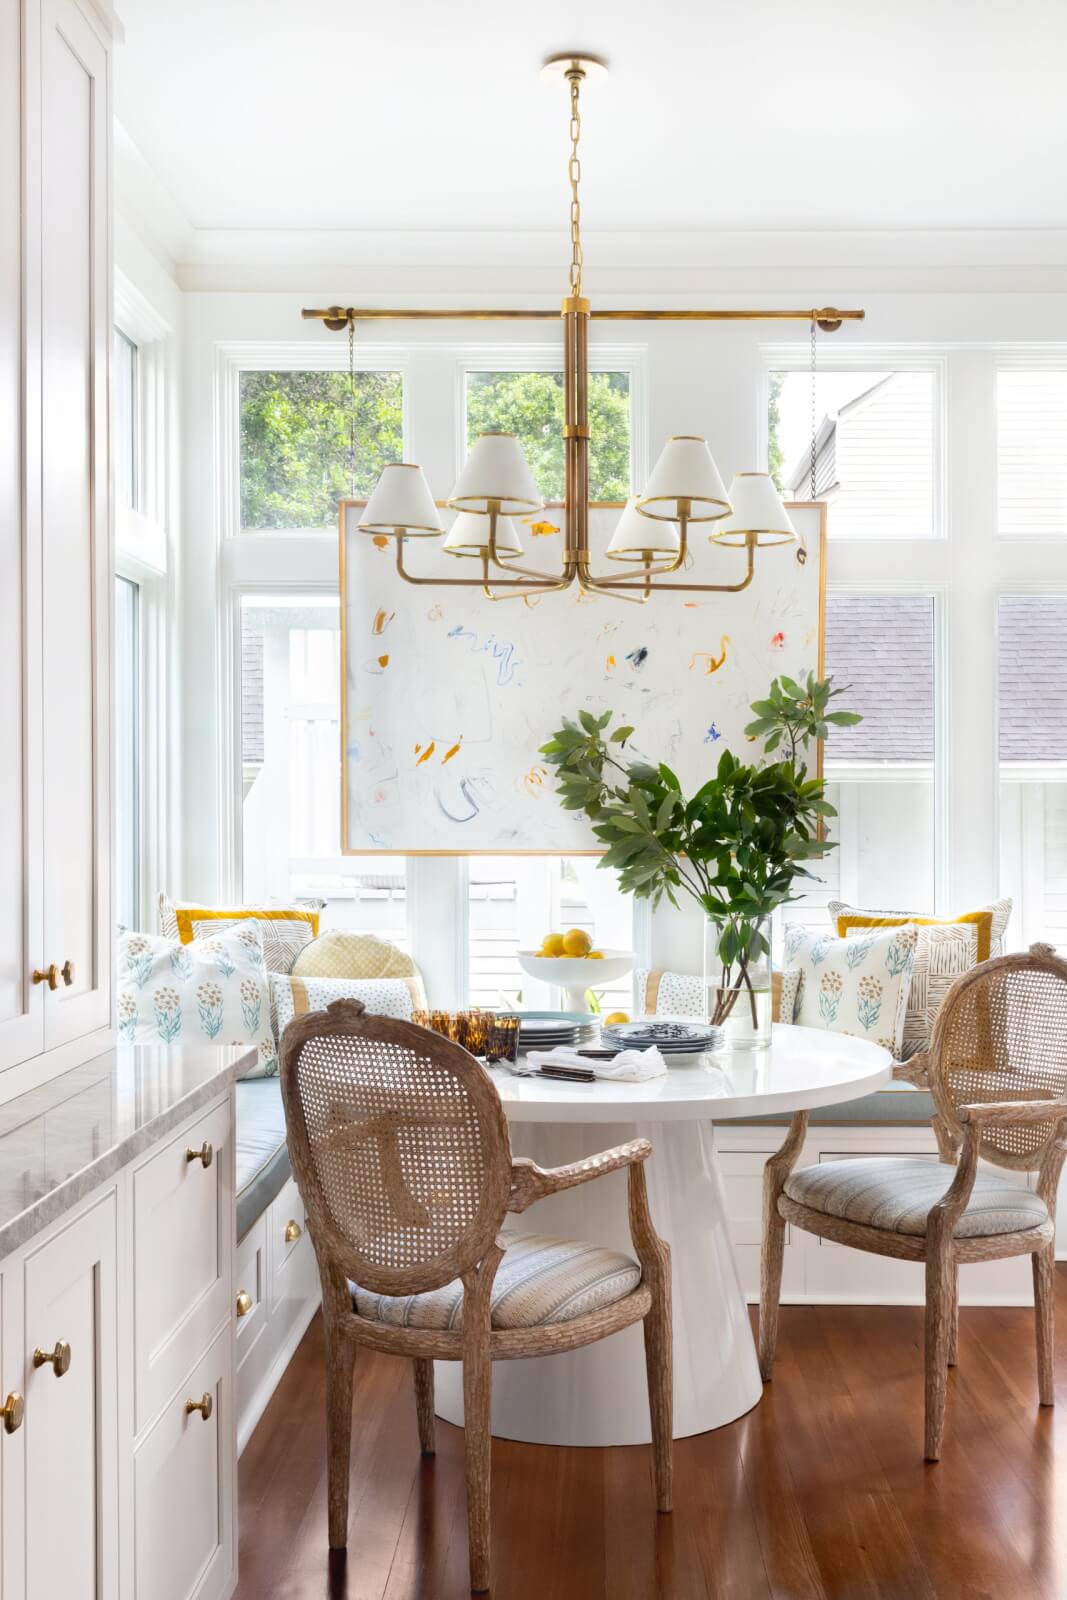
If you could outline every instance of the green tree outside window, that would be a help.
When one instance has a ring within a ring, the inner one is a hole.
[[[524,447],[537,486],[546,500],[564,499],[564,461],[563,442],[564,404],[562,372],[469,372],[467,379],[467,444],[486,431],[515,432]],[[630,496],[630,379],[626,372],[595,372],[589,374],[588,403],[590,430],[590,499],[621,502]]]
[[[402,377],[398,372],[357,372],[355,386],[355,449],[353,454],[351,428],[352,408],[348,373],[337,371],[245,371],[240,374],[240,497],[242,529],[321,528],[336,525],[338,501],[352,494],[368,496],[384,463],[403,459]]]

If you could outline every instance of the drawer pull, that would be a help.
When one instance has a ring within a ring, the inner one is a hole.
[[[185,1404],[185,1411],[187,1415],[197,1412],[201,1414],[203,1421],[207,1422],[211,1417],[213,1410],[213,1399],[210,1393],[205,1392],[199,1401],[188,1399]]]
[[[249,1313],[253,1306],[253,1300],[250,1294],[244,1290],[240,1290],[236,1298],[236,1314],[238,1318],[242,1318]]]
[[[48,1364],[52,1365],[55,1376],[60,1379],[69,1369],[71,1362],[71,1345],[67,1342],[59,1339],[51,1352],[45,1352],[39,1347],[35,1349],[33,1356],[33,1365],[36,1369]]]
[[[75,977],[75,969],[73,961],[68,958],[64,963],[61,969],[61,975],[65,986],[69,987],[73,985]]]
[[[213,1148],[210,1142],[205,1141],[201,1148],[197,1150],[190,1148],[186,1149],[186,1159],[188,1163],[200,1161],[205,1169],[211,1166],[213,1159]]]
[[[291,1244],[301,1237],[303,1231],[299,1223],[294,1219],[290,1219],[286,1225],[284,1232],[284,1243]]]
[[[58,986],[59,970],[55,963],[51,963],[45,970],[34,969],[31,976],[34,986],[46,982],[50,991],[55,991]]]
[[[0,1409],[5,1431],[10,1434],[18,1430],[24,1420],[24,1401],[22,1395],[16,1392],[8,1393],[5,1403]]]

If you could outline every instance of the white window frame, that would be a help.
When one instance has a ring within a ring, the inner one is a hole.
[[[932,376],[932,534],[918,538],[907,537],[896,541],[880,541],[843,534],[833,536],[833,544],[866,547],[876,543],[896,543],[908,550],[950,537],[949,475],[947,456],[948,353],[946,347],[921,344],[882,345],[860,344],[827,350],[824,343],[817,353],[817,374],[858,371],[927,372]],[[757,399],[759,411],[758,434],[761,467],[767,471],[769,448],[768,421],[770,372],[777,371],[793,373],[810,373],[810,353],[805,356],[796,345],[762,345],[763,366]]]
[[[999,434],[995,429],[1000,416],[997,410],[997,380],[1001,371],[1059,371],[1067,373],[1067,342],[1052,342],[1046,344],[1011,347],[1010,352],[998,355],[994,366],[992,399],[995,419],[993,470],[994,539],[997,544],[1009,547],[1028,544],[1049,547],[1067,544],[1067,528],[1062,534],[1022,535],[1003,533],[1000,527]]]
[[[113,324],[137,347],[134,434],[136,506],[115,505],[115,575],[138,584],[140,705],[140,920],[143,927],[155,927],[157,894],[168,885],[179,847],[173,829],[175,780],[169,739],[171,666],[173,655],[169,547],[174,496],[173,429],[174,329],[120,271],[115,272]]]
[[[240,375],[245,371],[348,371],[347,341],[335,339],[331,342],[227,343],[215,347],[215,387],[218,421],[216,440],[217,527],[219,539],[280,538],[321,535],[324,529],[242,529],[240,517]],[[411,346],[356,344],[356,372],[399,372],[402,385],[402,430],[404,459],[408,456],[411,435],[410,384]]]

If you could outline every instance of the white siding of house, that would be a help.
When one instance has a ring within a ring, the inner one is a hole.
[[[831,521],[837,537],[873,539],[927,538],[934,534],[934,380],[930,372],[897,372],[839,412],[837,420],[836,465],[839,488],[831,498]]]
[[[997,373],[998,533],[1023,538],[1067,534],[1067,370],[1046,369],[1025,371],[1008,369]]]

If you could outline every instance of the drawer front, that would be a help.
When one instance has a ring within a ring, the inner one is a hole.
[[[137,1432],[145,1427],[231,1312],[232,1146],[230,1104],[228,1100],[193,1123],[140,1166],[133,1175],[134,1269],[134,1320]],[[211,1146],[210,1164],[189,1156],[189,1151],[200,1151]]]
[[[234,1297],[236,1320],[236,1344],[238,1371],[265,1330],[268,1313],[267,1227],[269,1213],[260,1218],[239,1243],[235,1257],[234,1280]]]
[[[234,1434],[229,1333],[225,1329],[172,1397],[136,1452],[134,1467],[135,1600],[210,1600],[226,1591],[233,1568],[233,1518]],[[186,1408],[190,1401],[203,1406],[205,1396],[210,1399],[210,1416]]]
[[[273,1203],[269,1213],[273,1223],[272,1249],[275,1272],[280,1271],[289,1257],[307,1236],[306,1215],[302,1199],[294,1179],[290,1178]]]
[[[295,1183],[290,1179],[267,1213],[270,1230],[269,1253],[271,1265],[271,1288],[270,1315],[276,1338],[284,1338],[284,1329],[295,1320],[310,1300],[317,1296],[319,1285],[317,1262],[307,1226],[305,1210]],[[292,1237],[294,1222],[300,1230],[299,1236]]]

